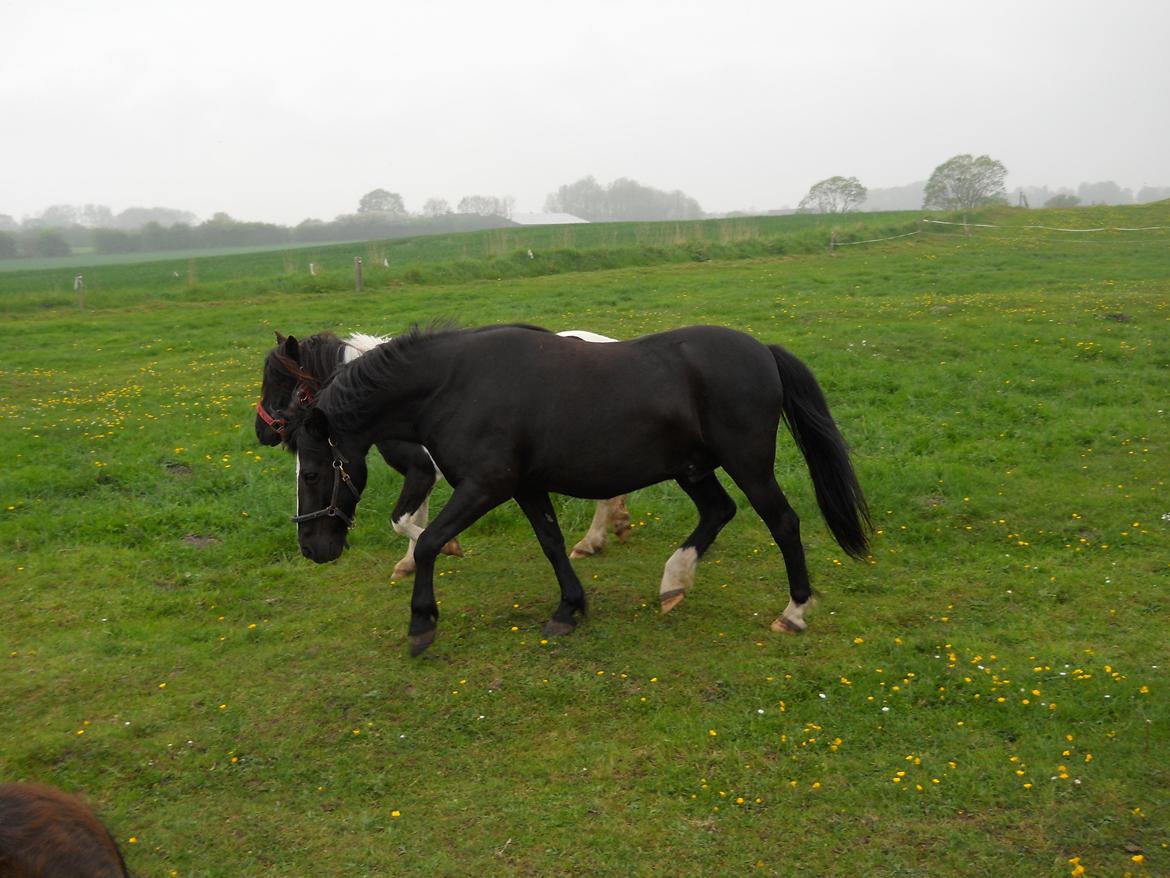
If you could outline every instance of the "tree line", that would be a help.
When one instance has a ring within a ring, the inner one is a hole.
[[[190,212],[165,208],[133,207],[116,214],[104,205],[54,205],[36,217],[19,222],[0,213],[0,258],[66,256],[82,248],[102,254],[173,251],[234,247],[276,247],[292,244],[328,243],[476,230],[510,225],[516,201],[510,196],[468,195],[453,207],[445,199],[429,198],[418,213],[409,212],[401,195],[379,187],[360,197],[355,213],[344,214],[329,222],[308,218],[294,227],[238,220],[221,212],[200,223]],[[991,156],[955,155],[935,169],[927,181],[889,189],[868,190],[856,177],[833,176],[814,184],[799,205],[798,212],[839,213],[861,210],[900,210],[911,209],[968,210],[987,205],[1013,203],[1005,188],[1006,168]],[[563,213],[594,222],[693,220],[707,216],[697,201],[680,190],[662,191],[623,177],[603,186],[591,175],[560,187],[545,199],[546,212]],[[1021,188],[1015,191],[1015,204],[1032,207],[1070,207],[1079,205],[1143,203],[1170,198],[1170,187],[1145,187],[1135,193],[1110,181],[1082,184],[1076,189]]]
[[[420,214],[407,213],[400,195],[379,188],[363,196],[355,213],[341,215],[329,222],[310,218],[292,227],[269,223],[237,220],[222,211],[199,223],[191,213],[163,208],[133,208],[116,215],[107,207],[58,205],[20,223],[0,213],[0,259],[27,256],[49,257],[66,256],[79,249],[89,249],[101,254],[113,254],[239,247],[261,247],[376,239],[483,229],[508,225],[514,202],[510,197],[470,196],[463,198],[453,211],[444,200],[430,199]]]
[[[986,155],[978,156],[965,154],[955,156],[937,167],[926,182],[871,194],[856,177],[835,176],[816,182],[800,203],[798,211],[814,213],[843,213],[862,209],[881,210],[911,209],[966,210],[991,205],[1012,203],[1005,187],[1007,170],[1002,163]],[[1052,191],[1045,187],[1020,188],[1016,192],[1016,204],[1025,207],[1074,207],[1080,205],[1146,203],[1170,198],[1170,187],[1144,187],[1135,194],[1111,181],[1096,183],[1081,183],[1076,192],[1066,189]]]
[[[0,213],[0,259],[21,256],[64,256],[85,247],[102,254],[185,250],[232,247],[261,247],[390,238],[509,226],[516,202],[512,196],[467,195],[453,207],[445,199],[429,198],[418,213],[409,212],[401,195],[379,187],[360,197],[355,213],[341,215],[329,222],[309,218],[294,227],[237,220],[221,212],[198,224],[193,214],[162,208],[133,208],[116,215],[107,206],[51,206],[38,217],[19,223]],[[705,215],[697,201],[680,191],[664,192],[622,177],[605,187],[589,176],[549,194],[545,209],[593,221],[698,219]]]

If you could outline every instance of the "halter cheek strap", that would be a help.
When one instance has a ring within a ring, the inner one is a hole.
[[[334,481],[331,499],[328,506],[312,513],[300,514],[291,517],[291,522],[300,523],[324,517],[339,517],[345,522],[348,528],[352,529],[355,525],[354,519],[339,508],[337,504],[342,483],[346,486],[356,501],[360,501],[360,492],[353,484],[350,476],[344,466],[349,462],[340,452],[332,438],[329,438],[329,444],[333,458]]]

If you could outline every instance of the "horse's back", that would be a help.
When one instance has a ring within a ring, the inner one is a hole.
[[[556,492],[581,496],[606,496],[719,465],[725,451],[751,433],[773,443],[779,419],[781,393],[776,365],[768,348],[743,333],[718,327],[691,327],[613,343],[583,344],[574,339],[505,332],[479,335],[464,357],[465,395],[477,402],[456,415],[461,433],[511,445],[521,456],[520,469]]]

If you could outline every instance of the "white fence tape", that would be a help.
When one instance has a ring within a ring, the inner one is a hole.
[[[831,240],[830,245],[831,248],[864,244],[893,240],[921,234],[921,228],[912,232],[888,237],[859,241],[839,242],[835,240]]]
[[[1025,229],[1046,230],[1051,231],[1077,233],[1114,231],[1125,232],[1163,230],[1170,229],[1170,226],[1154,226],[1133,228],[1125,227],[1104,227],[1077,229],[1043,226],[1039,225],[1017,226],[1005,226],[989,224],[983,224],[941,221],[923,218],[922,223],[967,227],[988,228]]]

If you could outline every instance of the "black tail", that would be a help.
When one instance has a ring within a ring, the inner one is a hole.
[[[868,552],[868,531],[872,528],[867,505],[849,458],[847,446],[830,413],[822,390],[808,367],[790,352],[777,345],[771,345],[783,386],[782,416],[806,461],[820,510],[837,543],[852,557],[863,558]]]

